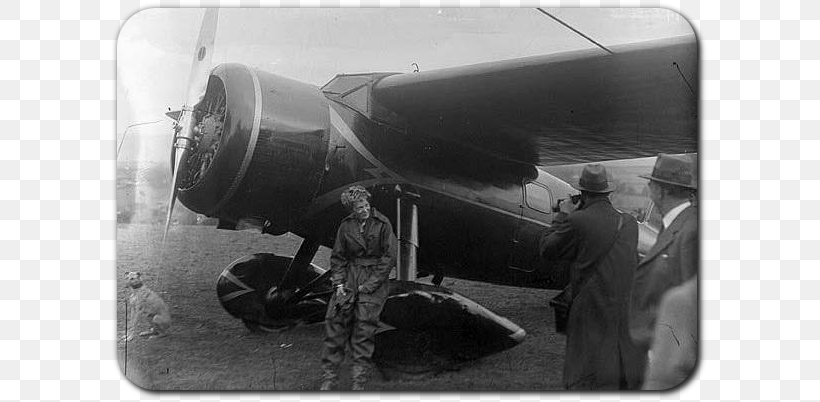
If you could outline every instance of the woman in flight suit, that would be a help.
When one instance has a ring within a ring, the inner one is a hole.
[[[332,390],[337,386],[338,368],[345,356],[345,347],[349,343],[352,361],[352,390],[364,390],[364,385],[368,379],[379,317],[388,294],[388,275],[395,264],[396,254],[396,239],[389,220],[369,204],[371,194],[364,188],[357,185],[349,188],[341,194],[342,205],[351,212],[340,224],[331,256],[331,280],[335,291],[329,303],[325,321],[326,333],[322,357],[322,379],[321,390]]]

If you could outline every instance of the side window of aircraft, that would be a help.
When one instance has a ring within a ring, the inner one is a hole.
[[[526,183],[525,190],[525,198],[527,206],[540,212],[548,214],[551,213],[552,203],[552,195],[548,189],[534,182]]]

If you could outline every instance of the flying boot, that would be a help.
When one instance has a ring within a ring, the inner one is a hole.
[[[337,389],[338,381],[336,370],[329,367],[322,367],[322,380],[320,388],[320,391],[332,391]]]
[[[361,365],[354,364],[351,369],[352,373],[352,391],[365,391],[365,385],[368,380],[368,368]]]

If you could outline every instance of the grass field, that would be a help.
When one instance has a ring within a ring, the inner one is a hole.
[[[162,229],[160,225],[119,225],[117,229],[117,263],[118,279],[128,270],[142,271],[147,286],[159,293],[171,308],[173,323],[170,337],[124,341],[126,291],[123,281],[118,281],[118,354],[121,368],[130,380],[140,387],[157,390],[268,390],[313,391],[318,390],[322,329],[321,325],[302,326],[286,331],[264,335],[252,334],[241,323],[223,310],[216,297],[215,284],[218,275],[227,264],[244,255],[256,252],[271,252],[283,255],[295,255],[301,239],[293,235],[275,237],[252,232],[230,232],[204,226],[173,226],[164,249],[160,244]],[[555,333],[552,313],[547,302],[556,292],[552,291],[506,287],[447,278],[443,285],[472,299],[523,327],[529,334],[522,344],[507,351],[472,362],[455,371],[445,372],[434,377],[387,381],[377,373],[368,385],[368,390],[381,391],[537,391],[561,389],[564,337]],[[314,260],[319,266],[328,267],[329,251],[322,247]],[[349,380],[345,374],[341,386],[349,388]]]

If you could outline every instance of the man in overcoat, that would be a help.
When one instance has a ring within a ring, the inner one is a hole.
[[[642,389],[647,390],[666,390],[678,386],[691,376],[697,363],[698,337],[698,288],[697,274],[683,284],[670,290],[665,293],[659,305],[653,341],[651,348],[652,358],[648,364]]]
[[[630,314],[630,332],[643,357],[640,370],[643,374],[646,365],[653,356],[649,351],[653,341],[660,302],[667,291],[686,282],[695,276],[698,270],[698,213],[697,206],[693,204],[697,187],[697,165],[695,157],[691,155],[673,155],[659,154],[651,175],[642,177],[649,179],[648,186],[650,197],[663,216],[663,227],[654,245],[641,261],[635,273]],[[697,334],[682,334],[682,336],[693,336],[697,340]]]
[[[568,198],[559,204],[560,211],[555,215],[552,228],[547,231],[540,241],[540,253],[546,262],[570,261],[570,285],[567,289],[571,303],[566,329],[566,348],[563,379],[565,388],[572,390],[608,390],[634,388],[639,377],[634,360],[639,357],[630,339],[628,323],[629,296],[637,260],[638,227],[634,217],[615,210],[609,199],[609,194],[616,188],[608,182],[606,170],[602,165],[592,164],[584,168],[576,188],[581,191],[581,202],[573,205]]]

